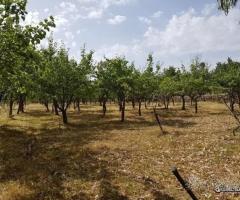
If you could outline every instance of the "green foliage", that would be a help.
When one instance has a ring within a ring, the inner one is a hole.
[[[218,0],[219,6],[219,8],[225,12],[227,15],[229,11],[232,7],[235,7],[238,1],[239,0]]]
[[[223,90],[232,91],[239,91],[240,87],[240,63],[238,62],[231,61],[230,57],[226,63],[218,63],[214,74],[214,79],[217,83],[218,85],[222,87]]]
[[[28,26],[22,25],[27,15],[26,8],[27,1],[21,0],[2,0],[0,4],[0,66],[1,90],[6,92],[11,99],[15,97],[15,98],[20,94],[25,94],[29,91],[32,86],[36,64],[39,61],[35,60],[36,56],[36,44],[40,43],[42,39],[44,39],[49,28],[55,26],[53,16],[41,22],[36,26],[26,25]]]
[[[236,95],[240,100],[240,64],[229,59],[226,63],[218,63],[216,69],[210,72],[206,63],[202,62],[197,58],[193,60],[188,70],[182,68],[181,70],[171,66],[162,70],[160,64],[154,65],[154,59],[152,54],[148,55],[147,61],[144,71],[139,69],[122,57],[117,57],[99,62],[95,65],[93,58],[94,51],[86,52],[85,46],[81,52],[81,57],[79,62],[73,59],[69,58],[69,53],[63,46],[59,48],[57,44],[50,37],[48,48],[40,50],[37,47],[52,27],[55,27],[54,18],[50,16],[48,19],[45,19],[35,26],[23,24],[27,14],[26,8],[27,0],[0,0],[0,95],[1,101],[4,93],[5,99],[9,100],[11,107],[14,100],[22,99],[27,96],[33,99],[47,104],[52,102],[56,107],[56,109],[61,111],[64,121],[67,122],[67,117],[66,113],[71,103],[90,100],[98,100],[106,106],[107,100],[118,100],[122,114],[122,122],[124,119],[125,101],[129,100],[133,101],[138,101],[140,110],[142,101],[149,101],[154,100],[159,101],[163,100],[166,107],[171,99],[176,96],[180,96],[184,102],[184,97],[189,96],[191,100],[197,102],[200,97],[209,93],[226,93],[233,99]],[[230,1],[224,0],[219,2],[221,8],[227,13],[230,8],[236,5],[237,1]]]
[[[106,68],[108,75],[108,77],[109,89],[121,100],[125,99],[129,94],[131,90],[131,86],[133,83],[132,77],[133,67],[127,63],[129,62],[124,58],[116,57],[118,58],[110,59],[112,60],[107,59],[107,63]]]
[[[198,58],[197,58],[193,60],[193,61],[190,68],[190,74],[188,78],[188,81],[186,89],[187,94],[192,98],[196,99],[209,92],[210,82],[210,76],[209,72],[208,67],[205,62],[200,62]]]
[[[111,95],[113,92],[111,86],[111,74],[109,74],[108,65],[109,61],[107,59],[106,61],[102,61],[97,65],[96,78],[96,82],[98,89],[98,96],[100,101],[108,100]]]
[[[94,74],[93,53],[95,52],[91,51],[88,53],[86,53],[85,47],[84,47],[81,52],[81,59],[79,64],[77,65],[76,74],[78,78],[78,87],[75,92],[74,96],[78,99],[82,98],[82,99],[86,98],[90,98],[93,94],[94,88],[94,84],[93,86],[92,81]],[[91,90],[92,92],[90,92]]]

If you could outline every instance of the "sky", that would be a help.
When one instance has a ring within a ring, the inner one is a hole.
[[[71,56],[79,60],[81,50],[85,44],[87,50],[94,50],[94,60],[99,61],[105,57],[110,58],[117,56],[125,56],[130,62],[134,62],[139,68],[144,68],[148,54],[152,52],[155,62],[167,66],[173,66],[189,65],[192,59],[197,56],[214,67],[216,62],[223,62],[229,57],[236,60],[240,60],[240,6],[234,9],[226,16],[222,11],[218,10],[217,0],[146,0],[43,0],[28,0],[28,16],[25,23],[33,24],[51,15],[55,18],[56,28],[52,30],[55,41],[62,43],[68,48]],[[46,45],[46,41],[42,45]]]

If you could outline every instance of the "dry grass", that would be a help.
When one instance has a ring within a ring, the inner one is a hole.
[[[0,200],[58,200],[67,199],[78,200],[99,199],[103,200],[144,199],[157,199],[161,200],[168,199],[185,200],[189,198],[171,173],[171,167],[176,166],[184,177],[191,183],[194,191],[200,199],[240,199],[240,196],[229,194],[215,194],[213,185],[214,181],[229,181],[240,184],[240,136],[232,136],[232,128],[236,126],[234,120],[223,105],[215,103],[200,102],[199,114],[195,115],[192,110],[180,111],[180,104],[168,110],[159,110],[163,123],[163,127],[167,133],[164,137],[159,135],[160,131],[156,123],[151,109],[143,109],[143,117],[137,116],[137,110],[133,110],[129,105],[126,115],[127,122],[123,123],[119,122],[119,113],[116,106],[110,105],[106,118],[102,118],[100,106],[83,105],[80,115],[71,110],[69,117],[70,125],[63,126],[59,117],[46,113],[41,105],[33,104],[27,106],[27,113],[16,116],[12,119],[5,117],[6,113],[1,108],[0,123]]]

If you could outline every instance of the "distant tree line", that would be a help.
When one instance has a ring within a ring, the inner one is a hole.
[[[68,123],[67,111],[72,104],[77,112],[80,112],[81,103],[92,102],[98,102],[102,106],[103,116],[107,114],[107,105],[110,101],[118,104],[122,123],[125,119],[126,103],[131,102],[133,108],[137,107],[139,116],[142,116],[142,106],[148,107],[149,102],[163,105],[165,109],[168,109],[171,102],[173,103],[177,96],[182,102],[181,110],[186,110],[186,99],[189,99],[194,106],[196,114],[198,111],[198,102],[205,95],[226,95],[229,100],[231,109],[234,110],[235,103],[240,105],[240,63],[229,58],[225,63],[218,63],[214,69],[210,69],[207,63],[201,61],[197,58],[193,59],[190,66],[170,67],[164,68],[158,64],[154,65],[154,60],[152,54],[149,55],[144,70],[140,70],[138,66],[133,63],[128,62],[125,57],[106,58],[97,63],[93,59],[93,51],[87,52],[85,48],[82,48],[80,62],[70,57],[68,51],[63,45],[59,45],[50,37],[47,48],[40,49],[39,45],[51,28],[55,27],[54,18],[50,17],[44,20],[35,26],[25,25],[21,22],[25,20],[27,14],[26,9],[26,1],[0,0],[0,9],[0,102],[7,103],[9,110],[9,117],[13,116],[13,108],[14,104],[18,105],[17,114],[24,112],[27,99],[28,101],[37,101],[45,106],[48,113],[51,109],[57,115],[61,114],[64,123]]]

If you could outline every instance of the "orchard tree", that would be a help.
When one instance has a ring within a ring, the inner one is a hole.
[[[231,111],[234,111],[234,104],[238,101],[240,104],[240,63],[232,60],[233,59],[228,58],[227,62],[223,63],[218,63],[215,70],[213,75],[214,79],[216,82],[221,88],[222,93],[226,93],[228,96],[230,104]]]
[[[57,52],[51,56],[45,61],[46,65],[41,73],[42,75],[40,78],[43,85],[41,86],[45,91],[47,95],[53,99],[53,103],[56,108],[54,109],[60,110],[62,114],[63,123],[68,124],[67,111],[70,105],[73,101],[75,95],[81,83],[81,79],[79,78],[78,63],[74,60],[69,58],[68,51],[63,47],[61,47],[55,51]],[[49,48],[52,49],[51,45]]]
[[[187,96],[189,80],[190,78],[190,73],[189,73],[184,69],[186,68],[183,68],[179,75],[179,77],[176,83],[176,87],[177,87],[176,91],[176,95],[181,97],[182,103],[182,108],[180,109],[185,110],[186,110],[186,105],[185,107],[186,102],[185,97]]]
[[[107,61],[106,69],[107,68],[106,72],[109,74],[108,78],[110,87],[112,92],[115,94],[118,100],[121,113],[121,122],[124,122],[125,118],[125,110],[126,100],[129,95],[130,97],[131,87],[133,84],[133,65],[129,65],[128,61],[124,58],[118,57],[114,58],[105,60]]]
[[[27,89],[28,81],[31,77],[29,77],[29,72],[35,69],[30,69],[32,66],[31,61],[32,57],[31,56],[35,49],[36,45],[40,43],[42,39],[44,39],[49,28],[55,26],[53,17],[46,19],[35,26],[29,25],[24,25],[22,23],[25,19],[27,14],[26,9],[27,0],[2,0],[0,3],[0,77],[2,80],[2,89],[5,93],[5,97],[9,100],[9,116],[12,116],[13,103],[16,98],[19,98],[20,105],[23,106],[23,100],[25,94]],[[23,107],[19,109],[23,111]]]
[[[90,94],[89,92],[92,87],[92,80],[94,71],[93,58],[93,51],[91,51],[88,53],[87,54],[86,50],[84,46],[81,52],[81,58],[80,62],[77,66],[77,70],[78,84],[79,84],[74,95],[75,102],[75,106],[77,109],[79,113],[80,111],[80,99],[82,99],[84,101],[86,101]]]
[[[153,98],[153,96],[158,87],[157,83],[157,79],[155,75],[154,69],[154,65],[153,56],[154,55],[150,54],[148,56],[147,62],[147,66],[142,75],[143,89],[144,94],[145,98],[145,108],[147,108],[147,106],[146,102],[148,101],[150,102]]]
[[[199,112],[198,111],[198,102],[199,98],[210,91],[210,86],[211,82],[210,78],[210,74],[207,66],[206,63],[202,62],[197,58],[195,58],[192,63],[190,67],[190,73],[187,86],[186,89],[187,94],[190,98],[192,103],[193,101],[195,105],[195,113]]]
[[[49,110],[49,103],[53,102],[52,103],[52,110],[56,113],[54,114],[59,115],[56,100],[53,98],[52,93],[53,95],[55,89],[54,85],[51,81],[51,79],[48,79],[50,71],[53,67],[55,61],[55,57],[58,50],[57,49],[57,43],[54,43],[52,36],[48,39],[48,48],[43,49],[39,52],[40,56],[39,61],[37,73],[37,76],[35,88],[35,97],[40,101],[38,102],[42,103],[46,108],[47,113]]]
[[[140,70],[134,69],[133,74],[133,84],[131,88],[131,95],[133,107],[135,106],[135,99],[138,103],[138,113],[140,117],[142,114],[141,110],[142,102],[146,97],[146,91],[147,91],[145,83],[145,78],[141,72]]]
[[[98,89],[98,97],[99,101],[102,106],[103,116],[105,116],[107,111],[107,105],[106,107],[107,102],[112,94],[113,94],[112,85],[112,79],[111,81],[112,75],[110,69],[109,71],[110,60],[106,60],[98,63],[96,73],[96,78],[97,78],[96,82]]]
[[[163,102],[165,109],[168,109],[171,98],[174,101],[173,99],[177,92],[178,88],[178,84],[179,75],[180,71],[175,68],[171,66],[171,67],[164,69],[164,70],[160,83],[160,89],[159,93],[161,94]]]

